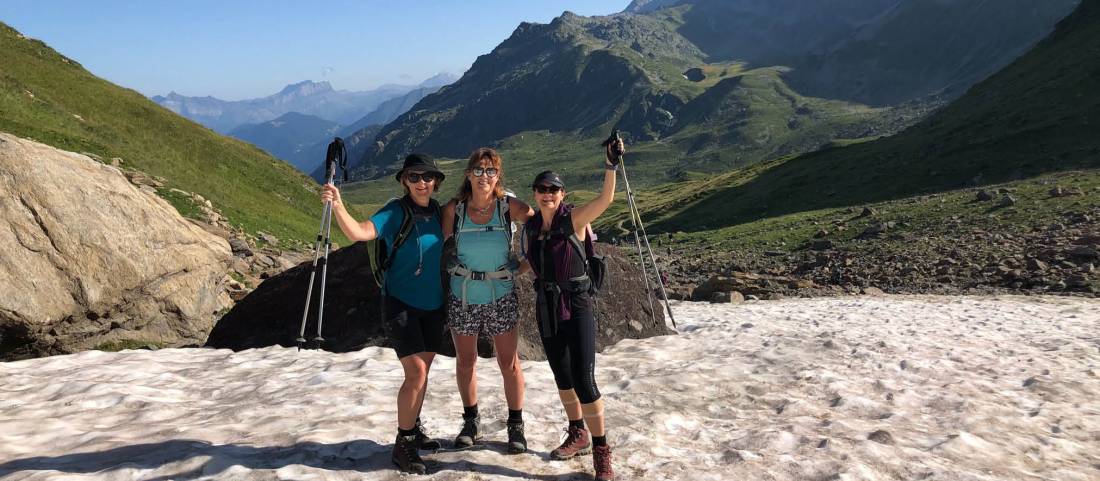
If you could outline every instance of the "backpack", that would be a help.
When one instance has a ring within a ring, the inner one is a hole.
[[[403,216],[401,224],[392,246],[387,246],[384,239],[378,238],[371,242],[368,249],[372,274],[376,284],[379,288],[384,288],[385,274],[392,265],[396,253],[406,240],[413,229],[414,215],[412,211],[412,205],[404,197],[390,200],[397,201],[402,210]],[[435,199],[430,199],[429,207],[438,218],[441,208]]]
[[[587,292],[592,296],[598,295],[600,291],[609,286],[610,277],[608,273],[608,262],[605,256],[596,254],[594,248],[593,233],[589,226],[585,227],[588,231],[583,245],[572,230],[571,220],[567,213],[566,218],[555,228],[548,233],[551,238],[565,238],[574,249],[578,256],[584,259],[585,271],[589,281]],[[524,237],[520,244],[526,249],[528,232],[526,228],[523,233]],[[568,225],[570,231],[568,235],[563,224]]]
[[[588,293],[595,296],[602,290],[609,279],[608,272],[608,262],[605,256],[596,254],[594,250],[594,233],[589,226],[585,226],[588,231],[584,243],[583,250],[580,242],[575,234],[569,236],[570,245],[573,245],[579,255],[584,255],[586,262],[586,271],[591,283]]]
[[[460,232],[487,231],[491,231],[503,228],[506,233],[506,237],[510,247],[512,244],[513,230],[509,206],[509,198],[512,195],[505,195],[504,197],[496,200],[497,205],[496,208],[500,225],[496,226],[491,225],[478,227],[474,230],[464,230],[464,226],[466,205],[465,201],[457,202],[454,212],[453,236],[457,244]]]
[[[465,278],[462,287],[461,299],[465,307],[467,302],[466,293],[466,280],[513,280],[514,272],[518,267],[518,263],[512,251],[514,226],[511,221],[509,206],[509,194],[504,197],[496,200],[496,209],[498,221],[497,225],[485,225],[469,228],[465,228],[466,210],[467,205],[465,201],[456,202],[454,217],[452,243],[446,263],[446,271],[449,275]],[[492,272],[477,272],[471,271],[459,261],[457,253],[459,238],[461,233],[501,231],[505,232],[507,243],[510,250],[508,264]]]

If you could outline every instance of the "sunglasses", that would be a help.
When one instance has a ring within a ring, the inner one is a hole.
[[[545,194],[549,193],[551,194],[555,194],[561,191],[563,189],[561,187],[553,185],[547,185],[542,184],[534,186],[534,190],[540,194]]]
[[[471,173],[476,177],[486,176],[491,178],[496,177],[499,173],[499,169],[495,168],[484,168],[478,167],[470,170]]]
[[[436,174],[429,172],[423,173],[406,173],[405,178],[411,183],[418,183],[422,181],[422,180],[426,183],[430,183],[434,182],[437,178]]]

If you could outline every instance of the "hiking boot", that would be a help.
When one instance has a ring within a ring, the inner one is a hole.
[[[593,448],[593,458],[595,470],[595,481],[609,481],[613,480],[614,476],[611,464],[611,451],[609,446],[604,445],[602,446],[597,446]]]
[[[414,429],[416,430],[416,442],[418,449],[434,451],[441,449],[441,445],[440,441],[433,439],[427,435],[420,421],[418,420]]]
[[[480,420],[479,416],[469,417],[463,417],[464,423],[462,428],[454,441],[454,447],[459,449],[471,447],[481,439],[479,432],[479,424]]]
[[[521,420],[517,422],[507,422],[508,446],[508,453],[513,454],[519,454],[527,451],[527,442],[524,433],[524,424]]]
[[[550,455],[552,459],[559,460],[567,460],[579,455],[586,455],[591,453],[591,443],[588,430],[573,426],[566,428],[567,436],[561,445],[552,451]]]
[[[402,436],[399,434],[396,439],[391,458],[393,463],[398,466],[402,472],[416,474],[426,474],[426,465],[418,453],[415,435]]]

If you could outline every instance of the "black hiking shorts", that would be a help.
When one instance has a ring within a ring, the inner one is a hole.
[[[443,343],[446,315],[446,307],[442,306],[435,310],[426,311],[412,307],[393,297],[386,295],[383,302],[383,315],[385,331],[389,341],[399,359],[414,354],[422,352],[437,353]]]

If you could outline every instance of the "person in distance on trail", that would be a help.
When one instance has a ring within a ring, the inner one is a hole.
[[[469,157],[463,182],[456,196],[443,207],[443,233],[445,238],[453,236],[455,251],[448,264],[450,294],[447,301],[448,321],[456,351],[456,379],[463,405],[463,426],[453,442],[456,448],[470,447],[480,440],[480,423],[475,370],[478,357],[477,343],[479,334],[493,339],[498,365],[501,371],[509,414],[507,420],[508,452],[514,454],[527,452],[522,415],[524,396],[524,379],[517,350],[518,342],[518,303],[513,283],[519,264],[512,250],[512,222],[525,223],[534,213],[530,206],[505,192],[502,157],[492,148],[478,148]]]
[[[607,145],[603,187],[599,196],[587,204],[576,208],[563,203],[566,188],[559,175],[549,170],[538,174],[532,185],[537,212],[524,226],[523,246],[526,259],[535,275],[536,315],[544,349],[555,379],[568,422],[565,441],[551,452],[551,459],[562,460],[592,452],[597,481],[612,480],[611,451],[606,441],[604,407],[595,381],[596,326],[590,291],[593,286],[587,274],[586,254],[580,247],[592,233],[589,225],[612,204],[616,183],[616,169],[625,150],[621,138]]]
[[[334,215],[343,233],[352,241],[383,240],[389,252],[390,266],[385,270],[382,289],[383,319],[385,330],[404,371],[404,379],[397,396],[398,431],[391,459],[404,472],[425,474],[426,466],[417,449],[439,449],[440,445],[424,433],[419,416],[424,400],[430,366],[443,340],[445,314],[441,273],[441,261],[443,241],[439,204],[431,197],[445,178],[430,155],[414,153],[405,158],[403,168],[395,175],[405,191],[404,197],[390,201],[366,221],[357,222],[343,206],[339,190],[332,184],[324,185],[321,200],[332,202]],[[393,246],[400,233],[405,241]],[[411,223],[404,223],[407,214],[412,216]]]

